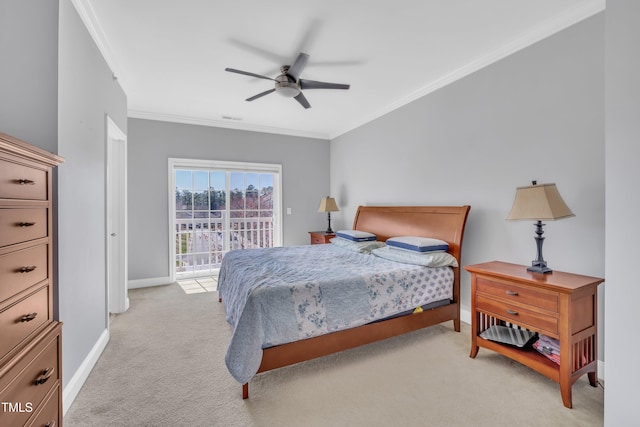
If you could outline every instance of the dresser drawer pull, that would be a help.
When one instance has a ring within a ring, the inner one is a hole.
[[[37,315],[37,312],[33,312],[25,315],[21,317],[20,322],[29,322],[35,319]]]
[[[28,227],[30,227],[36,224],[36,222],[21,222],[17,224],[18,226],[23,228]]]
[[[35,185],[35,181],[28,179],[19,179],[15,181],[21,185]]]
[[[507,309],[506,312],[507,314],[512,315],[518,315],[518,312],[513,310]]]
[[[54,373],[54,369],[55,368],[52,367],[45,369],[42,374],[35,381],[35,385],[40,385],[46,383],[53,374]]]
[[[511,291],[507,290],[506,293],[507,295],[512,296],[517,296],[519,295],[517,291]]]
[[[17,272],[22,273],[28,273],[32,272],[37,269],[37,266],[24,266],[17,270]]]

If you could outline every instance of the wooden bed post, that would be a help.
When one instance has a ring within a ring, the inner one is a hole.
[[[243,400],[244,400],[248,399],[249,395],[249,392],[248,383],[246,383],[242,385],[242,396]]]

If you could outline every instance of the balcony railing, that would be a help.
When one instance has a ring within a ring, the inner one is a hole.
[[[229,220],[229,229],[225,229],[225,222],[222,218],[182,219],[176,219],[175,227],[176,249],[176,274],[181,275],[213,273],[219,268],[224,254],[230,250],[273,247],[273,217],[252,217],[250,218],[234,218]]]

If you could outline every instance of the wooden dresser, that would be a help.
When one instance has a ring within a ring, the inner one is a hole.
[[[565,407],[572,408],[572,386],[581,375],[588,374],[590,385],[597,386],[597,286],[605,279],[556,271],[546,274],[528,272],[526,266],[495,261],[465,267],[471,274],[471,312],[472,316],[471,335],[471,357],[475,358],[480,347],[496,351],[533,369],[560,384],[560,390]],[[560,364],[557,364],[530,347],[520,348],[481,338],[480,333],[494,325],[516,326],[557,339],[560,343]]]
[[[54,282],[53,276],[52,177],[52,168],[63,162],[62,158],[0,132],[0,426],[38,426],[57,427],[62,426],[61,323],[54,320],[53,311]]]

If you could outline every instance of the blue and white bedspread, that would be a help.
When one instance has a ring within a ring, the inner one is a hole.
[[[230,251],[223,259],[218,280],[218,290],[226,309],[227,320],[233,327],[233,333],[225,359],[229,371],[240,384],[248,382],[256,373],[261,362],[263,348],[291,342],[369,323],[428,303],[452,298],[453,271],[450,267],[429,268],[386,260],[373,255],[353,252],[329,244]]]

